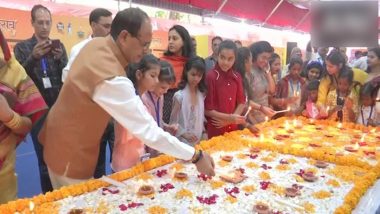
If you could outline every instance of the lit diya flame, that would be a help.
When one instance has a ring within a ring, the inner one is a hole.
[[[35,206],[35,205],[31,200],[29,203],[29,210],[32,211],[34,210]]]
[[[221,157],[223,161],[230,162],[233,160],[233,156],[227,155],[225,155]]]
[[[302,122],[295,119],[293,121],[293,126],[298,129],[302,128]]]
[[[288,120],[286,120],[284,125],[285,129],[285,130],[289,130],[289,124]]]
[[[342,129],[342,123],[338,123],[337,127],[338,129]]]
[[[363,134],[360,140],[360,142],[365,142],[365,140],[366,134]]]
[[[311,118],[310,120],[309,118],[309,123],[310,125],[314,125],[315,124],[315,120]]]
[[[259,214],[269,214],[270,212],[269,206],[265,204],[261,203],[254,205],[253,210],[257,212]]]

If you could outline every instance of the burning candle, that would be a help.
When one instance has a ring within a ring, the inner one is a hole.
[[[265,123],[268,122],[268,118],[269,117],[265,116]]]
[[[297,125],[297,120],[295,118],[293,121],[293,126],[296,127]]]

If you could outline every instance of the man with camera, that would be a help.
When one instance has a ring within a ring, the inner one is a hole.
[[[67,65],[67,55],[63,44],[58,40],[51,40],[49,37],[52,25],[52,20],[50,11],[45,7],[41,5],[35,5],[31,11],[31,23],[34,30],[34,35],[30,38],[15,45],[14,52],[16,58],[24,68],[29,76],[34,82],[49,108],[50,109],[57,99],[62,86],[62,82],[61,78],[62,74],[62,69]],[[46,164],[43,161],[42,148],[38,141],[37,135],[43,123],[45,117],[42,117],[41,120],[37,121],[32,129],[31,134],[38,160],[40,172],[41,186],[44,193],[52,190],[52,188],[47,170]]]

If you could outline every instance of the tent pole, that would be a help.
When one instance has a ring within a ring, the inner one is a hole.
[[[220,12],[228,1],[229,0],[223,0],[223,1],[213,16],[214,17],[220,13]]]
[[[132,0],[129,0],[129,6],[131,9],[132,5]]]
[[[280,5],[281,5],[284,0],[282,0],[279,2],[278,3],[275,7],[266,18],[262,24],[260,25],[262,26],[266,24],[266,23],[272,16],[277,10]]]
[[[294,28],[296,30],[306,19],[310,13],[312,11],[309,10],[302,18],[297,24]]]

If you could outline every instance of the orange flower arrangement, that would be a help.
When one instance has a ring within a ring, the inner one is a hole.
[[[344,139],[334,138],[327,136],[322,136],[319,142],[329,141],[332,145],[325,147],[322,142],[321,147],[314,147],[310,150],[303,149],[309,146],[307,137],[300,137],[299,143],[289,139],[282,140],[283,144],[279,144],[274,140],[269,138],[262,141],[252,135],[250,131],[246,129],[240,131],[236,131],[201,142],[195,148],[202,149],[210,153],[221,151],[237,151],[249,147],[255,147],[264,150],[272,151],[271,156],[273,159],[276,153],[288,154],[333,163],[338,166],[328,172],[344,180],[354,181],[354,186],[345,197],[343,204],[335,210],[335,214],[346,213],[350,213],[355,207],[363,195],[367,190],[380,176],[380,162],[373,166],[362,160],[364,154],[362,149],[356,154],[343,155],[341,156],[337,155],[338,148],[343,146],[348,142]],[[58,213],[59,206],[55,201],[71,196],[77,196],[100,188],[109,186],[109,184],[99,180],[92,179],[85,182],[69,186],[28,199],[21,199],[0,205],[0,213],[5,214],[12,214],[16,212],[25,213],[29,208],[29,203],[33,202],[35,205],[34,211],[38,213]],[[135,177],[155,168],[160,167],[173,162],[175,158],[165,155],[160,156],[143,162],[128,170],[120,172],[110,175],[111,178],[119,181],[123,181]],[[352,123],[342,123],[342,129],[349,135],[364,133],[371,135],[369,139],[376,139],[374,136],[380,132],[380,127],[367,127]],[[274,127],[278,127],[278,124],[282,124],[290,118],[281,118],[256,125],[266,136],[270,136],[276,133],[271,131]],[[315,126],[323,127],[332,133],[341,133],[336,130],[337,122],[326,120],[316,120],[313,125],[305,125],[305,129]],[[148,209],[148,213],[166,213],[168,209],[158,206],[153,206]],[[331,197],[331,193],[327,192],[319,192],[314,195],[321,198],[326,197]],[[225,184],[210,181],[210,185],[214,188],[219,188]],[[308,124],[309,120],[302,117],[295,118],[303,124]],[[314,206],[308,204],[304,206],[306,211],[313,212]],[[301,135],[308,132],[307,131],[295,129],[295,134]],[[251,168],[258,168],[257,164],[251,162],[245,166]],[[244,192],[254,191],[254,188],[244,187]],[[296,163],[295,159],[291,158],[287,160],[289,164]],[[239,154],[237,158],[248,158],[243,154]],[[330,181],[328,183],[334,186],[336,182]],[[297,181],[302,182],[302,178],[298,176]],[[176,162],[175,167],[180,166]],[[179,195],[187,193],[184,191]],[[369,145],[374,145],[370,141]]]

